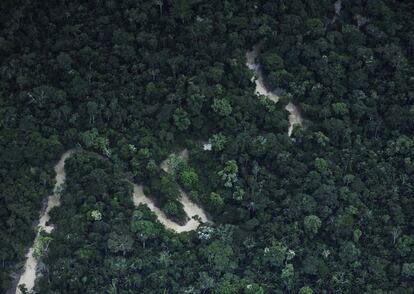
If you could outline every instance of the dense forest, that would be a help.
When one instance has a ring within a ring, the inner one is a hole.
[[[78,150],[66,160],[66,180],[61,192],[61,205],[50,212],[54,231],[42,234],[43,246],[38,254],[39,264],[34,293],[259,293],[414,293],[414,2],[407,0],[355,0],[351,1],[317,0],[62,0],[54,1],[0,1],[0,293],[14,292],[25,263],[25,256],[36,235],[35,225],[55,184],[54,166],[64,152],[70,149]],[[180,200],[180,188],[207,212],[210,220],[193,231],[177,233],[164,227],[146,205],[134,206],[132,183],[144,184],[144,190],[170,219],[182,224],[188,219]],[[257,45],[260,49],[258,59],[268,88],[282,94],[277,103],[255,93],[254,72],[246,66],[246,52]],[[289,113],[284,107],[290,102],[296,104],[305,120],[303,126],[295,126],[292,136],[288,136]],[[189,160],[173,157],[174,170],[169,174],[159,166],[169,155],[185,148],[189,151]],[[203,142],[211,142],[211,150],[203,149]]]

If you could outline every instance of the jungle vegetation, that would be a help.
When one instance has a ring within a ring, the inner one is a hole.
[[[64,151],[74,147],[82,150],[69,158],[66,165],[67,177],[60,206],[50,213],[55,229],[50,235],[49,248],[41,257],[42,275],[36,283],[35,293],[380,293],[414,293],[414,263],[414,63],[414,2],[407,0],[365,0],[343,1],[340,15],[335,16],[334,0],[137,0],[43,1],[21,0],[0,2],[0,292],[5,293],[12,285],[12,275],[21,272],[25,253],[35,238],[34,224],[44,201],[54,186],[54,165]],[[180,186],[209,213],[215,224],[205,224],[195,231],[179,234],[166,230],[146,206],[133,206],[131,182],[144,183],[147,192],[173,220],[186,221],[178,199]],[[246,67],[245,52],[260,42],[261,48],[259,57],[269,89],[282,88],[284,92],[278,104],[255,95],[251,71]],[[181,148],[189,148],[190,158],[171,176],[158,166],[170,153]],[[284,108],[290,100],[298,106],[307,124],[288,137],[288,113]],[[212,151],[203,150],[201,142],[207,140],[212,143]]]

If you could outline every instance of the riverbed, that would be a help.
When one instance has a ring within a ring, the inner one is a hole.
[[[155,205],[153,201],[144,194],[144,190],[142,185],[133,184],[133,201],[134,205],[145,204],[156,214],[158,219],[166,228],[174,230],[178,233],[196,230],[201,222],[192,217],[197,216],[203,223],[208,221],[206,214],[203,209],[189,199],[186,193],[180,189],[181,197],[180,201],[183,204],[184,210],[191,219],[184,225],[180,225],[172,221]],[[41,212],[38,224],[36,228],[37,232],[42,231],[50,234],[55,227],[51,224],[47,224],[50,219],[49,213],[51,209],[61,205],[60,192],[65,181],[66,175],[64,167],[66,159],[72,155],[75,151],[71,149],[62,155],[59,161],[54,168],[56,174],[55,179],[56,183],[52,195],[48,196],[46,208]],[[20,276],[15,293],[22,294],[18,286],[25,284],[26,288],[29,292],[33,289],[37,276],[38,260],[34,255],[36,245],[39,244],[39,233],[38,233],[31,248],[26,255],[26,260],[23,273]],[[184,159],[188,159],[189,153],[186,148],[179,153]],[[160,165],[164,171],[169,172],[167,159]]]
[[[33,289],[36,278],[36,276],[38,261],[34,255],[34,251],[35,247],[39,242],[39,232],[43,231],[47,233],[51,233],[54,228],[53,225],[47,225],[47,223],[50,219],[49,213],[51,209],[55,207],[60,206],[60,196],[59,192],[63,183],[64,183],[66,176],[64,168],[64,164],[66,159],[75,151],[69,150],[63,154],[59,161],[54,168],[56,174],[55,179],[56,182],[54,188],[52,195],[48,196],[46,209],[42,211],[40,215],[39,222],[36,228],[37,232],[38,232],[33,245],[29,250],[26,256],[26,260],[23,273],[21,275],[17,285],[16,294],[20,294],[23,293],[19,290],[18,286],[24,284],[29,292]]]
[[[333,23],[337,20],[341,13],[342,7],[342,0],[337,0],[334,4],[334,8],[335,14],[332,20],[332,24]]]
[[[156,214],[158,219],[166,228],[174,230],[178,233],[195,230],[200,224],[200,219],[202,223],[208,221],[207,215],[203,209],[189,199],[188,195],[184,191],[180,189],[181,196],[180,200],[184,207],[184,210],[190,219],[186,224],[182,226],[170,220],[159,208],[155,206],[154,202],[144,194],[144,190],[142,185],[133,184],[133,199],[134,205],[145,204]],[[50,218],[49,213],[51,209],[60,205],[60,196],[59,191],[64,183],[66,176],[64,168],[64,163],[67,158],[74,153],[74,150],[70,150],[64,153],[55,167],[56,177],[55,176],[56,183],[54,189],[53,194],[48,197],[46,209],[41,213],[37,227],[37,231],[43,231],[50,234],[54,228],[53,225],[46,225]],[[259,52],[259,46],[255,46],[253,50],[246,52],[247,66],[251,69],[255,71],[255,75],[252,79],[256,85],[255,93],[261,95],[265,95],[274,102],[278,102],[279,97],[275,92],[267,90],[264,83],[263,74],[260,65],[257,61],[257,57]],[[29,292],[33,289],[36,278],[38,260],[33,256],[35,246],[39,241],[39,233],[38,233],[32,246],[26,255],[26,261],[23,272],[19,279],[18,286],[24,284]],[[297,108],[293,103],[289,102],[285,109],[290,112],[288,135],[291,136],[294,125],[302,125],[303,120]],[[161,168],[166,172],[170,172],[167,159],[161,163]],[[188,160],[189,154],[188,149],[184,149],[178,155]],[[21,291],[17,288],[15,294],[21,294]],[[198,220],[194,217],[198,215]]]
[[[196,215],[202,222],[207,222],[208,220],[206,213],[202,208],[195,203],[191,201],[187,194],[181,189],[180,190],[181,197],[180,201],[183,205],[184,210],[190,219],[184,226],[180,226],[174,230],[180,232],[187,231],[196,230],[200,224],[200,221],[195,219]],[[188,149],[182,149],[177,155],[181,157],[185,160],[188,160],[189,156],[189,152]],[[168,163],[168,158],[161,163],[160,167],[167,173],[171,172]]]
[[[246,53],[246,58],[247,60],[246,65],[251,69],[255,71],[255,75],[252,77],[252,81],[255,81],[256,87],[254,92],[258,95],[265,95],[271,100],[275,102],[279,102],[279,95],[273,91],[269,91],[266,87],[264,83],[263,73],[260,64],[257,60],[258,55],[260,50],[260,45],[255,45],[252,50]],[[286,109],[289,113],[289,122],[288,135],[291,136],[293,131],[294,125],[303,125],[303,120],[298,109],[296,105],[291,102],[289,102],[286,107]]]

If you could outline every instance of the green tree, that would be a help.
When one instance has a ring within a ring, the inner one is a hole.
[[[187,130],[191,124],[191,122],[190,120],[187,112],[181,108],[177,108],[175,111],[173,116],[174,122],[178,129],[182,131]]]
[[[322,223],[319,217],[318,217],[314,215],[310,215],[305,217],[304,222],[305,229],[309,232],[316,235],[320,228]]]
[[[276,52],[272,52],[268,51],[261,55],[261,64],[266,72],[277,71],[283,70],[284,68],[284,62],[282,58]]]
[[[334,113],[341,116],[348,114],[349,110],[348,111],[348,107],[345,103],[341,102],[337,102],[337,103],[332,104],[332,108]]]
[[[195,170],[191,168],[187,167],[179,172],[179,176],[178,174],[180,184],[187,190],[192,190],[196,189],[198,184],[199,180],[198,176]]]
[[[412,236],[404,235],[398,240],[397,245],[397,252],[398,252],[400,256],[404,257],[407,256],[413,251],[414,239]]]
[[[232,107],[228,99],[226,98],[215,98],[213,101],[212,107],[213,111],[217,113],[222,116],[229,116],[232,112]]]
[[[207,259],[209,265],[216,271],[221,272],[225,272],[235,267],[236,265],[233,259],[233,255],[234,253],[232,248],[229,244],[225,244],[215,239],[206,249],[203,249],[203,254]]]
[[[131,231],[136,234],[138,238],[142,243],[145,249],[146,241],[154,238],[159,234],[159,230],[156,225],[152,222],[147,220],[143,220],[136,217],[138,216],[137,212],[134,212],[134,216],[131,222]]]
[[[323,23],[320,19],[314,18],[306,20],[306,24],[307,34],[311,35],[313,37],[319,37],[323,35],[325,30],[325,27]]]
[[[288,255],[289,251],[287,247],[281,243],[279,242],[273,242],[272,246],[271,247],[267,247],[264,249],[264,253],[263,258],[264,262],[267,263],[272,266],[280,268],[284,263]]]
[[[108,239],[107,243],[108,249],[112,252],[116,253],[121,252],[125,255],[128,252],[132,251],[133,247],[133,243],[134,241],[131,236],[130,236],[126,234],[119,234],[115,232],[111,232]]]
[[[56,59],[60,67],[65,70],[69,70],[71,69],[72,59],[69,54],[68,54],[64,52],[60,52]]]
[[[322,158],[316,158],[315,161],[315,167],[317,171],[324,175],[329,174],[330,171],[328,161]]]
[[[282,271],[281,277],[285,284],[289,286],[291,285],[293,281],[294,275],[295,274],[293,265],[289,263],[285,267]]]
[[[189,0],[177,0],[173,2],[172,9],[172,14],[173,16],[182,20],[184,20],[188,19],[192,16],[192,12],[190,2]]]
[[[360,238],[362,235],[362,231],[358,229],[354,230],[353,234],[353,238],[354,242],[358,243],[357,242],[361,239]]]
[[[210,195],[209,200],[210,204],[213,209],[221,209],[223,207],[224,203],[224,201],[222,197],[218,193],[212,192]]]
[[[214,134],[209,140],[212,145],[213,150],[218,151],[220,151],[224,149],[225,145],[227,142],[227,138],[221,133],[217,133],[219,134]]]
[[[404,263],[402,267],[402,275],[406,277],[414,277],[414,263]]]
[[[184,220],[187,216],[183,208],[183,204],[180,202],[176,200],[169,200],[163,205],[162,209],[165,213],[168,216],[173,219],[181,221]]]
[[[305,286],[303,287],[299,290],[299,294],[313,294],[313,292],[312,288],[309,287],[309,286]]]
[[[255,283],[250,283],[252,284],[247,284],[245,289],[244,292],[246,294],[265,294],[265,290],[260,285]]]
[[[235,160],[230,160],[225,163],[225,165],[224,169],[218,172],[218,174],[224,182],[224,186],[228,188],[230,188],[234,186],[238,179],[238,168],[237,164]]]

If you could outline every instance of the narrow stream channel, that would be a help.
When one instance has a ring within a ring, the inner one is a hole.
[[[155,206],[154,202],[144,194],[143,189],[143,185],[138,185],[134,184],[134,192],[133,197],[134,205],[137,206],[140,204],[146,204],[151,211],[152,211],[157,215],[158,219],[166,228],[174,230],[178,233],[191,231],[197,229],[200,223],[192,218],[193,216],[198,215],[203,222],[207,222],[207,218],[205,212],[198,206],[190,200],[185,192],[180,189],[181,197],[180,202],[184,205],[184,210],[190,219],[186,224],[182,226],[170,220],[159,208]]]
[[[155,206],[154,202],[144,194],[142,185],[133,184],[133,201],[134,205],[145,204],[156,214],[158,219],[166,228],[174,230],[178,233],[196,230],[201,222],[192,218],[197,215],[202,222],[208,222],[206,214],[203,209],[193,202],[192,202],[184,191],[180,190],[181,196],[180,200],[184,207],[184,210],[190,219],[186,224],[182,226],[170,220],[159,208]],[[64,167],[65,160],[76,151],[70,150],[63,154],[59,161],[54,168],[56,174],[55,178],[56,182],[53,193],[48,198],[46,209],[41,213],[37,227],[37,231],[43,231],[50,234],[55,227],[47,224],[50,219],[49,213],[51,209],[61,205],[59,190],[65,181],[66,175]],[[16,288],[15,294],[23,294],[18,287],[24,284],[29,292],[33,289],[37,276],[38,260],[34,255],[35,248],[39,241],[39,232],[26,256],[26,260],[23,273],[21,275]],[[160,165],[164,171],[169,172],[167,159]],[[188,149],[184,149],[179,155],[187,159],[189,155]]]
[[[203,223],[208,221],[207,215],[204,210],[196,204],[190,200],[187,194],[181,189],[180,190],[181,196],[180,201],[183,205],[184,210],[190,219],[185,225],[180,225],[168,219],[168,217],[157,207],[155,205],[151,199],[144,195],[143,189],[143,185],[134,185],[134,204],[137,206],[142,203],[147,205],[158,217],[159,221],[164,224],[164,226],[175,231],[179,233],[189,231],[196,230],[200,224],[200,222],[192,218],[197,215]],[[168,158],[162,162],[160,166],[165,172],[169,173],[170,169],[168,163]],[[183,157],[186,161],[189,156],[189,152],[187,149],[183,149],[182,151],[178,153],[178,156]]]
[[[60,188],[64,182],[66,177],[64,166],[65,161],[70,155],[74,153],[74,150],[69,150],[63,154],[59,161],[54,168],[56,175],[55,179],[56,181],[52,195],[48,196],[46,209],[41,213],[37,227],[37,232],[42,231],[49,233],[54,229],[53,225],[47,225],[47,223],[50,219],[49,211],[56,206],[60,206],[60,196],[59,192]],[[23,272],[18,282],[15,294],[20,294],[22,293],[18,287],[20,285],[26,284],[25,285],[28,291],[32,290],[35,282],[38,262],[37,258],[34,255],[35,247],[39,242],[39,232],[35,239],[32,247],[31,247],[26,255],[26,260]]]
[[[184,205],[184,210],[190,219],[186,224],[182,226],[170,220],[153,202],[153,201],[144,194],[142,185],[133,184],[133,199],[134,205],[145,204],[157,215],[158,219],[165,227],[173,230],[179,233],[182,232],[194,230],[200,225],[199,221],[194,219],[193,216],[198,216],[203,223],[208,221],[207,215],[203,209],[189,199],[188,195],[182,189],[180,202]],[[46,209],[41,213],[37,230],[49,233],[54,229],[53,225],[46,225],[50,218],[49,213],[52,208],[60,205],[60,196],[58,192],[66,177],[64,167],[64,163],[67,158],[74,153],[74,150],[70,150],[64,153],[55,167],[56,177],[56,183],[54,189],[53,194],[49,196]],[[39,241],[39,233],[35,239],[34,243],[26,255],[26,261],[23,272],[18,282],[15,294],[22,294],[18,287],[24,284],[29,292],[33,289],[36,278],[38,261],[34,255],[35,246]],[[256,94],[265,95],[270,99],[275,102],[279,101],[279,96],[275,93],[266,89],[260,64],[256,61],[259,51],[259,46],[255,46],[252,51],[246,53],[248,67],[255,71],[255,77],[251,78],[256,82]],[[293,103],[289,103],[286,108],[289,112],[289,124],[288,135],[291,136],[294,124],[302,125],[303,120],[297,108]],[[166,159],[160,166],[165,172],[169,172],[168,163]],[[188,149],[183,149],[179,155],[187,159],[189,155]],[[207,151],[212,147],[208,146],[206,149]]]
[[[274,102],[278,102],[279,96],[274,92],[267,90],[264,84],[263,72],[262,72],[260,64],[256,61],[259,53],[260,47],[259,45],[255,45],[252,50],[246,53],[246,58],[247,60],[246,65],[251,69],[255,71],[255,76],[251,79],[255,81],[256,87],[255,92],[259,95],[264,95]],[[286,107],[286,110],[290,112],[289,118],[289,122],[288,135],[291,136],[293,129],[294,125],[302,125],[303,120],[297,107],[293,103],[289,102]]]
[[[158,219],[166,228],[174,230],[178,233],[191,231],[197,229],[200,224],[200,222],[192,218],[197,215],[203,222],[207,222],[208,220],[206,215],[203,209],[189,199],[188,195],[182,190],[180,190],[181,196],[180,202],[184,205],[184,210],[191,219],[184,225],[180,225],[171,220],[157,207],[155,205],[152,200],[145,195],[143,191],[143,186],[134,184],[134,203],[137,207],[140,204],[146,204],[152,212],[153,212],[157,215]]]
[[[200,225],[199,221],[194,219],[193,216],[198,216],[202,222],[207,222],[208,220],[207,216],[204,210],[199,206],[195,203],[191,201],[186,193],[180,188],[181,197],[180,202],[183,204],[184,210],[190,219],[184,226],[180,226],[175,230],[178,232],[188,231],[195,230]],[[177,154],[186,160],[189,158],[189,153],[188,149],[184,149]],[[165,172],[169,173],[170,171],[168,164],[168,158],[161,163],[161,167]]]
[[[332,20],[332,24],[333,23],[337,20],[341,13],[342,7],[342,0],[337,0],[334,4],[335,15],[334,16]]]

